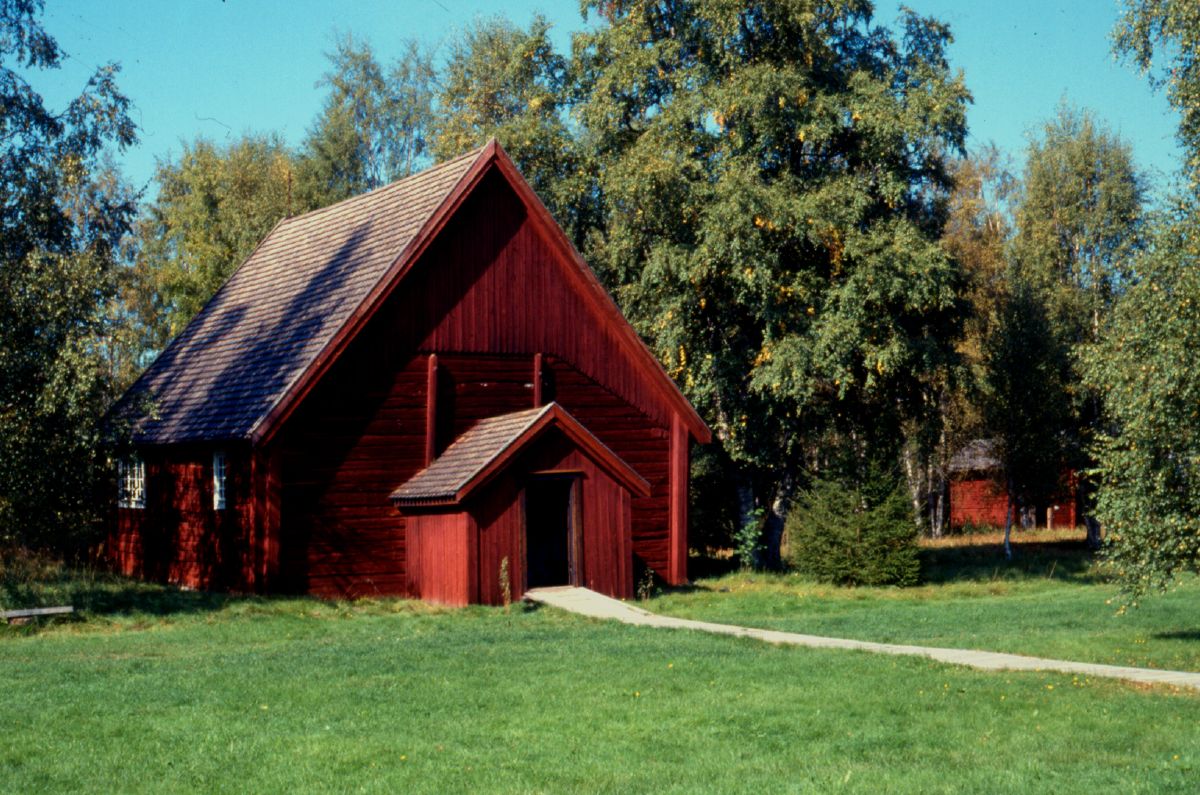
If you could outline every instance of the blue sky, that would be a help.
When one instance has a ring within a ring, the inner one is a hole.
[[[324,89],[317,86],[334,30],[368,37],[382,61],[397,55],[405,38],[416,38],[435,48],[475,16],[502,13],[522,25],[538,10],[553,22],[555,42],[565,51],[573,31],[583,28],[577,0],[507,0],[501,3],[464,0],[337,1],[207,0],[49,0],[44,22],[71,58],[59,73],[34,75],[34,86],[56,105],[80,90],[92,68],[111,59],[123,64],[120,84],[135,104],[134,118],[141,128],[141,143],[120,160],[135,185],[145,186],[152,177],[155,159],[179,152],[182,143],[201,135],[220,141],[248,132],[279,131],[289,143],[297,144],[320,107]],[[1062,99],[1090,109],[1132,143],[1138,164],[1159,184],[1180,164],[1174,137],[1176,118],[1162,94],[1152,92],[1146,80],[1130,66],[1114,61],[1107,37],[1118,15],[1116,0],[908,0],[911,8],[949,23],[956,38],[950,54],[954,67],[963,69],[976,101],[969,113],[972,146],[993,140],[1019,164],[1027,133],[1051,116]],[[891,23],[897,16],[899,4],[876,2],[877,21]]]

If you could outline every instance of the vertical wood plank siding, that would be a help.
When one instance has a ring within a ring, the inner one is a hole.
[[[408,580],[411,593],[424,600],[443,604],[460,606],[478,601],[475,552],[477,545],[472,543],[476,524],[466,512],[444,513],[408,517],[407,544],[410,549],[411,571]]]
[[[690,436],[681,418],[676,414],[673,418],[670,442],[670,525],[667,580],[673,583],[681,583],[686,581],[687,551],[687,522]]]
[[[652,496],[631,500],[632,551],[658,572],[669,576],[669,432],[672,410],[630,362],[613,334],[579,297],[506,184],[499,176],[487,177],[391,298],[279,434],[284,470],[281,568],[290,588],[326,595],[405,593],[405,521],[385,500],[391,490],[424,467],[427,384],[435,382],[438,450],[483,418],[529,407],[535,399],[534,355],[542,353],[544,400],[556,400],[652,484]],[[494,581],[499,559],[482,562],[484,590],[492,602],[500,597]],[[512,532],[516,519],[499,510],[495,518]],[[429,354],[437,355],[437,381],[428,380]]]
[[[469,509],[479,531],[479,600],[487,604],[501,604],[503,596],[500,581],[501,564],[507,557],[511,595],[515,599],[523,595],[526,579],[524,537],[525,528],[522,491],[530,472],[558,471],[575,473],[579,478],[579,492],[582,545],[580,584],[599,592],[622,598],[632,597],[633,579],[630,563],[631,525],[629,493],[559,434],[553,433],[537,443],[487,489]]]
[[[171,582],[194,588],[248,591],[255,589],[256,563],[250,453],[248,447],[221,445],[226,454],[226,509],[213,509],[212,462],[213,446],[189,445],[146,449],[142,454],[146,469],[146,504],[144,509],[118,508],[115,525],[106,550],[115,568],[122,573],[144,579]]]

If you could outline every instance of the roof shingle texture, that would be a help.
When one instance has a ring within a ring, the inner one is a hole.
[[[977,439],[969,442],[950,458],[948,468],[952,472],[987,471],[999,468],[1000,464],[996,441],[992,439]]]
[[[116,415],[132,422],[135,442],[157,443],[246,438],[335,336],[468,171],[480,154],[478,150],[377,190],[301,216],[281,221],[176,339],[155,360],[118,406]]]
[[[480,472],[518,440],[546,414],[554,411],[556,404],[552,402],[545,406],[502,415],[482,420],[462,434],[428,467],[418,473],[394,491],[390,498],[401,502],[449,501]]]

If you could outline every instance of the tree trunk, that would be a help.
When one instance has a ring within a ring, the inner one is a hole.
[[[939,475],[935,478],[937,486],[931,493],[930,522],[931,537],[935,539],[940,538],[944,535],[947,520],[948,486],[946,480]]]
[[[752,479],[742,472],[737,478],[736,490],[738,499],[738,524],[735,536],[735,552],[741,566],[753,568],[760,565],[762,539],[761,534],[761,514],[757,506]]]
[[[748,477],[740,476],[737,480],[736,490],[738,498],[738,527],[743,528],[757,520],[753,485]]]
[[[1087,530],[1086,543],[1088,548],[1094,551],[1100,549],[1102,541],[1101,534],[1101,525],[1095,517],[1090,515],[1085,515],[1084,520]]]
[[[923,526],[923,518],[928,503],[929,485],[926,475],[927,471],[917,459],[913,449],[915,445],[910,442],[904,446],[901,457],[913,513],[913,517],[919,529]]]
[[[943,422],[937,445],[933,454],[930,458],[930,472],[931,504],[930,508],[931,538],[941,538],[945,531],[948,520],[947,512],[949,499],[949,485],[947,477],[947,433]]]
[[[1011,544],[1011,530],[1013,522],[1015,505],[1015,501],[1010,487],[1008,491],[1008,497],[1003,546],[1005,556],[1007,560],[1011,560],[1013,556]]]
[[[778,570],[782,568],[781,546],[785,521],[785,497],[786,487],[782,484],[776,487],[767,512],[763,525],[762,545],[757,563],[760,568]]]

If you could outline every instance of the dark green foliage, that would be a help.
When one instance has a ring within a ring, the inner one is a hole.
[[[876,24],[869,2],[758,2],[735,4],[714,0],[671,3],[587,2],[602,24],[576,39],[579,103],[576,108],[598,179],[604,225],[588,237],[587,254],[642,335],[714,430],[737,468],[732,474],[755,492],[744,504],[768,511],[768,529],[787,498],[787,485],[836,450],[855,456],[898,453],[905,421],[926,419],[939,375],[954,357],[953,344],[961,319],[960,270],[940,244],[949,155],[962,148],[968,91],[946,64],[947,29],[936,21],[905,13],[894,31]]]
[[[1096,337],[1127,278],[1129,258],[1141,247],[1143,184],[1133,164],[1131,147],[1090,114],[1064,105],[1030,142],[1024,176],[1014,191],[1000,182],[997,200],[1012,196],[1015,225],[1012,236],[1003,219],[969,203],[954,208],[948,243],[969,263],[973,317],[968,324],[966,355],[974,366],[974,382],[960,397],[967,410],[961,414],[977,436],[994,440],[1001,467],[1001,482],[1014,512],[1052,495],[1065,468],[1084,473],[1090,465],[1083,451],[1101,420],[1099,393],[1084,388],[1078,370],[1079,352]],[[962,173],[968,187],[985,188],[997,162],[984,160]]]
[[[1013,245],[1026,273],[1051,303],[1059,333],[1073,343],[1093,339],[1103,315],[1107,312],[1121,283],[1131,255],[1139,248],[1144,187],[1142,178],[1135,168],[1131,146],[1090,113],[1064,105],[1030,143],[1022,186],[1016,200],[1015,212],[1017,232]]]
[[[1178,137],[1186,152],[1185,168],[1190,179],[1190,188],[1194,193],[1200,185],[1200,5],[1193,0],[1123,0],[1124,13],[1113,34],[1117,54],[1130,58],[1149,76],[1153,85],[1167,88],[1168,99],[1180,113]]]
[[[705,554],[733,547],[735,535],[739,526],[739,517],[737,509],[738,496],[728,476],[730,465],[720,445],[706,445],[693,448],[691,460],[689,497],[689,547]]]
[[[136,207],[136,196],[109,168],[103,156],[106,147],[126,147],[136,140],[127,100],[115,86],[116,64],[99,67],[80,95],[61,110],[47,108],[25,76],[58,67],[64,55],[40,23],[41,2],[10,0],[0,3],[0,239],[0,542],[73,551],[85,543],[97,514],[96,488],[102,483],[106,464],[100,453],[100,417],[112,396],[111,361],[105,354],[112,324],[119,319],[111,304],[118,287],[117,262]]]
[[[1043,296],[1023,280],[1019,272],[1011,271],[1007,291],[999,300],[989,334],[984,341],[983,363],[984,371],[981,400],[984,425],[996,444],[996,453],[1001,463],[1003,486],[1015,506],[1032,504],[1050,495],[1055,490],[1064,463],[1069,413],[1066,391],[1069,368],[1068,351],[1061,338],[1054,334]]]
[[[1184,572],[1200,572],[1200,370],[1196,366],[1196,353],[1200,348],[1200,231],[1195,208],[1187,207],[1176,219],[1164,219],[1149,251],[1136,261],[1137,280],[1129,285],[1098,345],[1085,358],[1089,386],[1103,395],[1108,422],[1097,443],[1099,489],[1097,513],[1107,528],[1106,553],[1129,594],[1136,597],[1153,588],[1166,588]]]
[[[1170,101],[1180,113],[1178,137],[1185,150],[1186,194],[1155,222],[1150,242],[1131,264],[1127,287],[1095,346],[1084,358],[1087,386],[1102,397],[1107,420],[1096,439],[1097,514],[1107,529],[1105,549],[1128,597],[1137,598],[1152,589],[1165,589],[1187,572],[1200,571],[1200,372],[1194,364],[1200,340],[1200,280],[1197,256],[1200,251],[1200,208],[1196,201],[1200,169],[1200,6],[1189,0],[1126,0],[1124,17],[1114,33],[1116,52],[1133,58],[1155,83],[1167,86]]]
[[[797,570],[820,580],[840,585],[913,585],[919,581],[920,575],[916,525],[913,521],[911,506],[901,488],[896,484],[888,491],[877,482],[865,488],[854,488],[832,481],[820,481],[807,491],[788,516],[786,528],[791,564]]]

